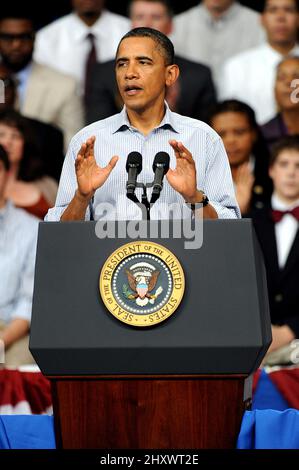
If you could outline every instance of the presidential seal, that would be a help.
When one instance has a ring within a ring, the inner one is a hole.
[[[185,285],[185,281],[183,269],[177,258],[165,247],[156,243],[138,240],[122,246],[112,253],[106,261],[101,271],[99,282],[100,295],[108,311],[117,319],[127,324],[138,327],[146,327],[155,325],[169,318],[178,307],[183,297]]]

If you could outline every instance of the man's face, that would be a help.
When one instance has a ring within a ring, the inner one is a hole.
[[[294,87],[293,85],[295,79],[299,84],[299,58],[290,58],[281,63],[282,64],[278,67],[275,86],[275,90],[276,100],[279,107],[282,111],[287,110],[293,110],[297,109],[299,112],[299,102],[298,97],[293,98],[294,91]]]
[[[0,205],[3,205],[1,204],[4,198],[4,195],[7,182],[8,178],[8,173],[4,166],[4,164],[1,160],[0,163]]]
[[[80,15],[84,15],[82,16],[89,15],[99,14],[101,13],[105,3],[105,0],[72,0],[72,6],[75,11]]]
[[[297,29],[299,25],[299,17],[296,5],[296,0],[267,0],[264,11],[262,15],[262,23],[266,30],[270,42],[281,44],[287,43],[296,39]]]
[[[32,24],[29,20],[15,19],[7,19],[0,21],[0,52],[4,64],[12,71],[17,72],[21,70],[31,61],[33,52],[34,42],[34,33]]]
[[[286,149],[281,152],[275,162],[271,167],[269,171],[269,174],[273,181],[274,189],[278,195],[280,197],[284,200],[294,201],[299,199],[299,151],[297,150]]]
[[[134,110],[138,112],[144,111],[159,101],[163,102],[165,95],[165,87],[171,85],[173,81],[169,71],[172,66],[165,66],[165,57],[153,39],[146,37],[130,37],[121,41],[116,58],[116,76],[117,82],[121,96],[128,109]]]
[[[167,10],[166,6],[161,3],[151,2],[147,2],[142,0],[138,0],[132,3],[130,11],[130,16],[132,24],[132,28],[143,27],[147,27],[155,29],[167,35],[171,34],[172,26],[172,20]]]
[[[236,1],[234,0],[204,0],[203,2],[208,10],[213,11],[211,12],[219,13],[219,14],[224,12]]]

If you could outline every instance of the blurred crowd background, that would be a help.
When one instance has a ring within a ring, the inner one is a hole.
[[[52,0],[43,4],[38,6],[34,0],[28,0],[26,3],[26,7],[31,16],[35,19],[38,27],[42,27],[60,17],[69,13],[72,9],[69,0]],[[129,1],[125,0],[121,2],[117,0],[106,0],[106,7],[111,11],[126,16],[128,13],[128,5]],[[178,0],[171,0],[170,3],[175,14],[182,12],[200,3],[196,0],[186,0],[182,2]],[[263,7],[263,0],[242,0],[240,3],[261,12]],[[17,10],[23,2],[20,0],[14,0],[11,4]],[[1,8],[2,11],[8,10],[8,7],[4,4]]]

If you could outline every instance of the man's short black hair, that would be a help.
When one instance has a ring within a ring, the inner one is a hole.
[[[299,153],[299,134],[295,134],[297,135],[290,135],[283,138],[278,141],[274,144],[273,145],[271,149],[271,154],[270,161],[269,163],[270,167],[274,165],[277,160],[279,156],[283,151],[288,150],[295,151]]]
[[[116,55],[118,54],[118,50],[120,45],[123,40],[128,38],[135,37],[146,37],[151,38],[155,42],[157,46],[161,51],[164,56],[166,65],[170,65],[174,64],[174,48],[173,44],[167,36],[159,31],[151,28],[145,27],[139,27],[133,29],[124,35],[120,41],[118,47]]]
[[[0,143],[0,162],[2,162],[6,171],[8,171],[10,167],[10,163],[9,160],[8,155],[3,146]]]

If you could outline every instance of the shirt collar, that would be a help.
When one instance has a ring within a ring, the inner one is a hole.
[[[266,43],[259,47],[265,48],[264,49],[270,54],[274,57],[279,59],[283,59],[284,55],[274,49],[267,41]],[[290,56],[298,56],[299,54],[299,44],[296,44],[293,49],[291,49],[287,55]]]
[[[106,22],[107,12],[106,10],[103,10],[98,20],[90,27],[85,24],[74,11],[71,15],[74,24],[73,33],[73,38],[76,42],[80,42],[86,39],[87,35],[91,32],[96,38],[104,36],[107,34],[107,26],[109,27]]]
[[[170,109],[166,101],[165,102],[165,113],[163,118],[161,122],[155,129],[170,129],[177,133],[180,133],[177,129],[177,125],[174,113]],[[130,123],[128,117],[125,105],[122,110],[116,117],[116,121],[112,131],[113,134],[117,132],[126,130],[127,129],[135,129]]]
[[[281,200],[277,194],[277,193],[274,192],[271,199],[271,203],[272,209],[277,210],[285,211],[286,210],[291,210],[299,205],[299,200],[298,200],[291,204],[287,204]]]
[[[241,9],[241,5],[237,2],[232,4],[224,14],[219,17],[219,19],[215,20],[207,8],[203,3],[199,5],[199,7],[204,18],[206,22],[210,25],[212,25],[227,22],[229,21],[238,15]]]

